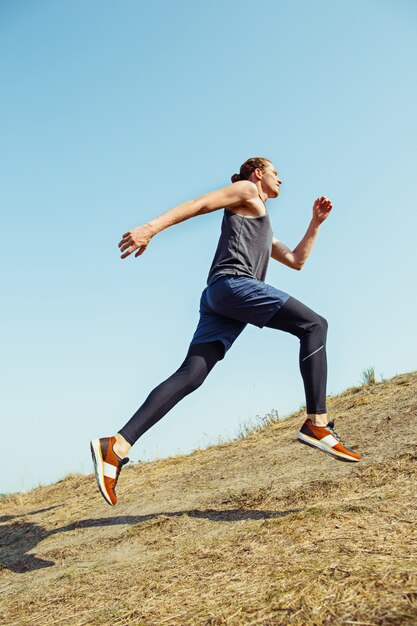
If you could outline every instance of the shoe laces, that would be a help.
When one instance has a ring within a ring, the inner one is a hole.
[[[129,462],[129,458],[128,457],[124,457],[126,458],[121,459],[118,464],[117,469],[115,483],[116,486],[122,467]]]
[[[346,445],[343,442],[341,438],[334,429],[334,420],[333,420],[326,425],[326,428],[332,432],[332,433],[341,444],[342,442],[342,445]]]

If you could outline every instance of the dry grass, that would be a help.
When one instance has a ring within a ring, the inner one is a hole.
[[[119,485],[120,504],[111,510],[97,493],[93,476],[72,475],[53,485],[0,500],[0,588],[1,594],[0,621],[1,625],[78,626],[229,625],[354,625],[417,625],[416,493],[417,463],[417,374],[403,374],[382,383],[353,388],[329,400],[331,415],[337,418],[336,430],[365,455],[359,465],[344,464],[296,443],[294,438],[301,420],[300,412],[281,422],[271,421],[262,429],[250,433],[246,438],[201,450],[192,454],[124,468]]]

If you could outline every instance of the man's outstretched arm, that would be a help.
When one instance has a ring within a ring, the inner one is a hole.
[[[144,225],[133,229],[124,233],[122,239],[118,245],[122,253],[121,258],[125,258],[137,250],[135,257],[140,256],[146,249],[152,237],[166,228],[196,216],[211,212],[226,207],[237,206],[250,200],[257,196],[257,190],[256,185],[249,181],[239,181],[228,186],[208,193],[193,200],[187,201],[171,209]]]
[[[271,257],[293,269],[301,270],[308,258],[310,254],[318,234],[320,226],[327,217],[332,209],[332,204],[330,200],[325,197],[320,197],[315,202],[313,206],[313,216],[305,235],[296,248],[292,251],[285,245],[274,238],[272,245]]]

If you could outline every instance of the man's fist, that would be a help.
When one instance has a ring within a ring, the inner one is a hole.
[[[328,216],[332,209],[332,202],[326,197],[322,196],[315,201],[313,207],[313,217],[317,222],[321,224]]]

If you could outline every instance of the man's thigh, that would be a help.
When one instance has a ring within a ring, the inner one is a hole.
[[[303,334],[314,325],[318,324],[327,329],[327,322],[323,317],[307,306],[295,298],[291,296],[286,302],[271,318],[266,324],[266,327],[285,331],[299,336]]]
[[[200,313],[200,318],[196,329],[190,343],[190,347],[196,344],[206,343],[218,341],[222,342],[224,346],[224,350],[223,359],[226,352],[230,349],[234,342],[241,333],[247,324],[215,313]]]
[[[253,324],[260,328],[264,327],[273,315],[283,306],[290,296],[286,293],[262,281],[243,276],[227,276],[217,281],[207,289],[206,300],[210,309],[220,315],[232,318],[241,322]]]

